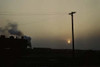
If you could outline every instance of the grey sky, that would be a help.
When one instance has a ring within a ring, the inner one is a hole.
[[[0,0],[0,27],[4,27],[8,22],[9,21],[13,23],[17,23],[18,25],[18,27],[24,34],[32,37],[32,42],[33,46],[48,47],[55,48],[71,48],[71,46],[65,44],[58,47],[60,45],[55,43],[58,43],[55,39],[60,40],[64,40],[70,39],[71,41],[71,17],[67,14],[72,11],[76,11],[77,13],[76,12],[74,19],[76,20],[74,21],[75,27],[75,47],[78,49],[99,49],[100,41],[99,43],[100,37],[100,14],[99,16],[100,8],[100,0]],[[43,42],[40,45],[39,40],[43,41],[42,40],[44,39],[48,39],[48,41],[54,39],[54,41],[56,41],[51,43],[53,44],[50,44],[46,43],[45,45],[41,45]],[[49,45],[46,45],[47,44]]]

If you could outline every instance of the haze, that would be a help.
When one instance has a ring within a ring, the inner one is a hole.
[[[100,13],[99,15],[100,9],[100,0],[0,0],[0,27],[4,27],[9,23],[14,23],[18,24],[18,29],[24,33],[22,34],[32,37],[32,46],[35,47],[44,47],[48,48],[65,49],[71,49],[71,45],[68,45],[66,42],[66,40],[71,40],[71,19],[70,15],[67,14],[71,12],[72,11],[76,11],[76,13],[74,16],[75,35],[75,48],[78,49],[86,49],[99,50],[100,48],[100,41],[99,43],[100,37]]]

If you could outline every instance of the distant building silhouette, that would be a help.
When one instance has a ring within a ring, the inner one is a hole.
[[[14,38],[14,36],[10,36],[9,38],[6,38],[5,35],[1,35],[0,38],[0,49],[9,49],[7,48],[12,49],[27,49],[25,48],[30,47],[31,49],[31,44],[28,40],[23,38],[23,36],[20,38],[16,38],[18,37]]]

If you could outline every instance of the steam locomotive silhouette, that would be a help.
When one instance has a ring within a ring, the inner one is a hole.
[[[27,47],[31,48],[31,44],[30,40],[25,39],[24,36],[22,36],[19,38],[16,37],[16,38],[13,36],[8,37],[10,38],[6,38],[5,35],[0,35],[0,49],[27,49]]]

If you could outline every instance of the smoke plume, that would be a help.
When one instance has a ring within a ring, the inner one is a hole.
[[[24,34],[19,30],[18,29],[18,25],[15,23],[9,23],[4,27],[0,27],[0,34],[3,35],[7,36],[11,35],[22,36]]]

